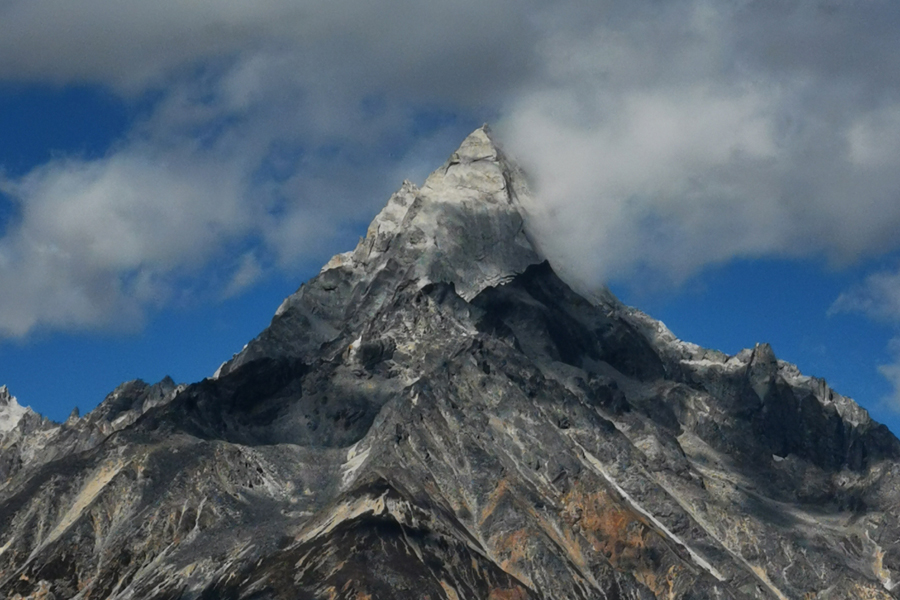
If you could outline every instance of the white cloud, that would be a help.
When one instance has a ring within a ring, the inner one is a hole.
[[[254,220],[243,202],[241,184],[224,165],[207,164],[193,156],[166,155],[165,159],[132,149],[97,161],[63,160],[47,164],[17,181],[3,182],[4,191],[18,200],[22,212],[14,229],[0,241],[0,279],[14,285],[4,285],[0,295],[0,334],[21,336],[40,323],[53,327],[100,326],[132,321],[140,317],[142,305],[164,303],[169,283],[178,272],[203,266],[218,250],[223,241],[243,234]]]
[[[792,3],[790,8],[772,4],[689,1],[662,5],[608,3],[611,17],[583,24],[581,36],[550,36],[541,47],[543,71],[534,84],[509,99],[502,127],[508,141],[536,178],[540,198],[534,225],[548,254],[580,279],[594,282],[651,271],[655,276],[677,283],[706,266],[739,257],[824,255],[841,264],[896,247],[900,215],[900,153],[896,152],[899,129],[896,106],[889,101],[898,92],[896,46],[880,19],[897,17],[887,4],[826,6],[819,3]],[[859,63],[854,35],[873,25],[866,62]],[[797,38],[813,40],[818,46],[798,47]],[[857,62],[858,70],[846,69],[845,61]],[[845,49],[828,56],[827,49]]]
[[[193,2],[117,0],[11,0],[0,4],[0,80],[17,82],[99,84],[131,98],[151,91],[155,104],[131,132],[99,160],[57,159],[3,185],[22,213],[0,241],[0,279],[18,283],[0,290],[0,334],[23,335],[35,327],[81,327],[138,322],[146,307],[168,303],[187,278],[211,264],[231,265],[220,293],[236,293],[269,270],[325,258],[379,207],[404,177],[420,178],[443,159],[464,135],[462,121],[420,131],[417,110],[450,110],[474,120],[495,120],[508,148],[528,166],[539,187],[540,204],[531,207],[543,248],[572,275],[593,284],[610,277],[647,273],[676,283],[706,266],[739,257],[824,254],[839,264],[897,247],[900,218],[900,122],[896,100],[900,86],[899,8],[879,0],[863,4],[738,2],[720,0],[511,2],[420,3],[409,0],[326,2],[200,0]]]
[[[325,260],[336,251],[335,240],[352,243],[361,224],[376,211],[411,168],[419,169],[420,152],[406,160],[405,153],[428,139],[408,132],[416,113],[399,98],[375,96],[375,112],[363,103],[370,89],[356,90],[353,78],[340,79],[324,91],[317,81],[328,76],[306,64],[306,59],[294,51],[250,52],[197,76],[175,78],[143,120],[102,159],[58,158],[22,176],[0,180],[0,190],[15,201],[19,214],[0,241],[0,279],[18,283],[0,291],[0,336],[22,336],[36,328],[139,327],[146,308],[166,304],[183,295],[187,282],[212,268],[233,270],[208,279],[216,298],[237,294],[264,276],[266,270]],[[230,260],[231,253],[245,251],[243,260]],[[446,129],[429,134],[447,137]],[[396,156],[384,150],[394,145]]]
[[[599,116],[591,127],[558,118],[565,100],[547,94],[518,107],[506,125],[513,146],[530,167],[539,191],[539,203],[531,208],[535,215],[533,222],[549,255],[577,269],[580,278],[595,282],[645,265],[665,271],[678,280],[706,264],[722,261],[739,254],[762,253],[774,247],[787,211],[769,198],[749,196],[757,185],[750,175],[775,161],[777,150],[770,124],[761,116],[768,100],[757,95],[699,88],[695,89],[635,93],[618,97],[611,119]]]

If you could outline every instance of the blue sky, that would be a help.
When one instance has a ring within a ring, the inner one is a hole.
[[[681,338],[731,353],[767,340],[780,356],[858,400],[880,420],[900,432],[900,91],[900,7],[884,0],[862,3],[678,0],[661,5],[650,0],[418,3],[407,0],[338,3],[288,0],[175,2],[12,0],[0,7],[0,377],[20,401],[55,419],[64,419],[75,405],[88,411],[119,383],[129,379],[195,381],[211,373],[267,324],[277,305],[334,253],[348,250],[403,178],[421,182],[471,130],[487,121],[532,177],[537,197],[527,208],[542,249],[567,276],[592,286],[608,283],[623,300],[663,320]]]

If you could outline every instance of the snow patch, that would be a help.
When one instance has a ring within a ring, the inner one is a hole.
[[[347,487],[352,481],[356,473],[364,463],[370,454],[371,448],[359,449],[361,442],[358,442],[350,447],[348,451],[346,461],[341,467],[342,473],[342,487]]]
[[[276,310],[275,315],[277,317],[283,315],[287,311],[291,304],[291,296],[285,298]]]
[[[10,431],[16,427],[21,419],[30,409],[19,405],[16,398],[10,395],[5,385],[0,387],[0,433],[5,433]]]
[[[211,378],[214,380],[218,380],[220,377],[224,368],[227,363],[227,361],[222,363],[221,364],[216,370],[212,376]]]
[[[362,343],[362,333],[360,336],[351,343],[348,348],[348,359],[355,359],[356,356]]]
[[[347,264],[352,264],[353,251],[349,251],[335,255],[320,269],[320,274],[333,269],[341,267]],[[278,310],[283,312],[282,308],[285,304],[286,300]],[[276,310],[276,315],[280,313]]]

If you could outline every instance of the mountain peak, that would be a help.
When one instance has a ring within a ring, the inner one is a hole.
[[[399,290],[420,290],[432,284],[450,284],[461,298],[469,302],[485,289],[502,285],[543,260],[526,233],[521,200],[531,195],[523,173],[503,152],[484,125],[468,135],[456,151],[419,186],[405,180],[373,220],[355,250],[333,256],[316,276],[281,303],[270,327],[217,370],[215,377],[223,376],[250,360],[282,354],[304,356],[347,335],[345,317],[347,313],[373,314]],[[293,332],[298,323],[308,324],[311,331],[301,340]]]
[[[471,299],[485,288],[508,280],[541,260],[525,233],[525,224],[521,210],[520,198],[530,193],[519,169],[507,159],[491,136],[486,125],[469,135],[443,165],[434,171],[420,188],[410,181],[405,181],[371,223],[364,238],[354,251],[336,255],[323,267],[323,272],[336,268],[351,268],[371,274],[381,271],[390,261],[409,267],[407,275],[421,287],[433,283],[451,283],[465,300]]]
[[[473,162],[481,160],[497,160],[500,153],[497,145],[493,139],[489,126],[486,124],[475,130],[465,138],[458,149],[451,156],[451,160],[455,159],[459,162]]]
[[[488,126],[484,125],[471,133],[441,167],[436,170],[426,179],[423,189],[431,190],[435,195],[446,201],[465,199],[475,197],[483,202],[514,205],[518,208],[518,193],[528,193],[527,188],[518,173],[519,169],[505,156],[491,135]]]
[[[356,263],[381,264],[390,259],[412,267],[414,277],[421,286],[437,282],[452,283],[462,298],[469,300],[485,288],[508,280],[541,260],[525,233],[525,223],[521,212],[520,197],[530,193],[517,167],[505,157],[490,135],[487,127],[483,126],[469,135],[443,165],[432,173],[420,189],[406,180],[370,225],[366,237],[351,255]]]

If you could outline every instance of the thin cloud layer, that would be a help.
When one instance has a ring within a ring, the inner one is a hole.
[[[270,270],[326,257],[377,210],[403,177],[421,178],[453,149],[471,123],[492,120],[508,148],[530,170],[538,193],[530,221],[544,251],[560,268],[587,285],[639,275],[676,283],[709,266],[739,257],[825,255],[839,265],[896,248],[900,211],[900,43],[895,35],[900,9],[888,1],[848,4],[827,2],[613,1],[416,3],[409,0],[299,3],[291,0],[177,2],[14,0],[0,5],[0,78],[8,82],[101,84],[128,98],[153,97],[152,108],[99,160],[60,158],[1,185],[19,212],[0,240],[0,278],[18,283],[0,290],[0,335],[24,335],[37,327],[134,326],[148,308],[172,302],[189,282],[208,277],[212,263],[231,269],[216,275],[220,295],[237,294]]]

